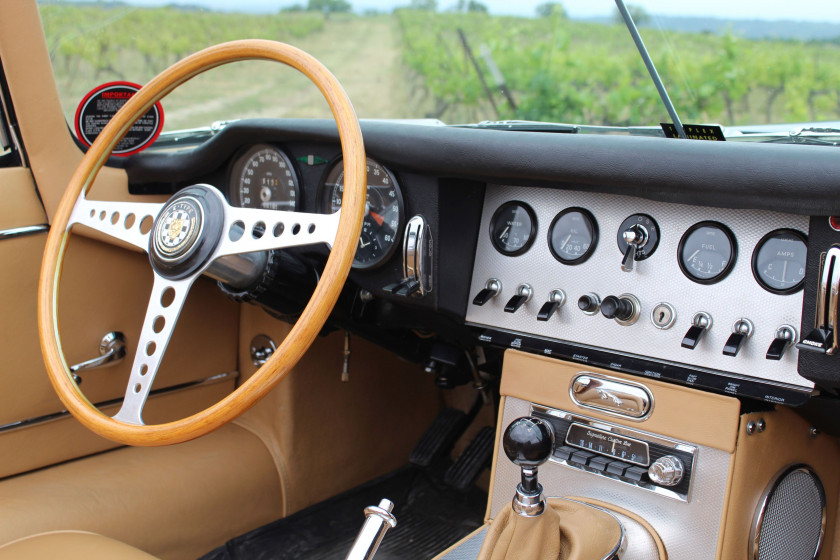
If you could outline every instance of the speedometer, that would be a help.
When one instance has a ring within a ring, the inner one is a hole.
[[[403,199],[398,183],[391,172],[373,159],[367,157],[367,198],[363,226],[356,250],[353,267],[359,269],[373,268],[380,265],[392,255],[396,247],[403,218]],[[337,211],[341,208],[344,185],[344,170],[343,161],[339,159],[330,169],[325,179],[321,197],[323,210],[332,213]]]
[[[230,179],[231,190],[230,195],[231,204],[241,207],[295,211],[300,194],[298,179],[291,161],[287,155],[276,147],[266,144],[258,144],[249,148],[238,157],[231,170]]]

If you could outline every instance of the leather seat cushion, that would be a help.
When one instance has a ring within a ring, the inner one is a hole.
[[[78,531],[56,531],[34,535],[17,540],[0,547],[0,560],[39,560],[55,558],[66,560],[156,560],[154,557],[138,549],[118,541],[93,533]]]

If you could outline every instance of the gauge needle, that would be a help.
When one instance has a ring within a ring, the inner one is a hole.
[[[376,222],[380,227],[382,226],[384,221],[384,217],[377,213],[371,210],[369,214]]]
[[[372,242],[364,243],[361,237],[359,239],[360,248],[363,248],[370,244]]]
[[[502,240],[504,240],[510,228],[510,226],[507,226],[504,231],[503,231],[499,237]]]
[[[785,283],[786,272],[788,265],[788,261],[786,260],[785,259],[783,267],[781,283]]]
[[[573,234],[569,234],[562,243],[560,247],[561,252],[565,247],[569,241],[572,235]]]
[[[686,260],[689,261],[689,262],[693,260],[696,255],[701,251],[698,249]]]

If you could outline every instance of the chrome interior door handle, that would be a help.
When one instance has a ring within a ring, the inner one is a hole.
[[[69,368],[77,383],[81,383],[81,379],[76,374],[80,371],[115,365],[120,362],[126,354],[124,333],[113,331],[106,334],[100,342],[99,349],[100,356],[91,359],[71,366]]]

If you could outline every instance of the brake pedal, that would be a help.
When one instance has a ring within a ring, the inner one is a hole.
[[[495,430],[489,425],[480,430],[464,451],[448,469],[444,476],[444,483],[462,492],[467,491],[485,468],[490,465],[495,439]]]
[[[412,451],[409,458],[409,463],[422,467],[429,467],[433,461],[448,452],[466,428],[468,423],[467,416],[463,411],[452,408],[444,408],[438,415],[424,433]]]

